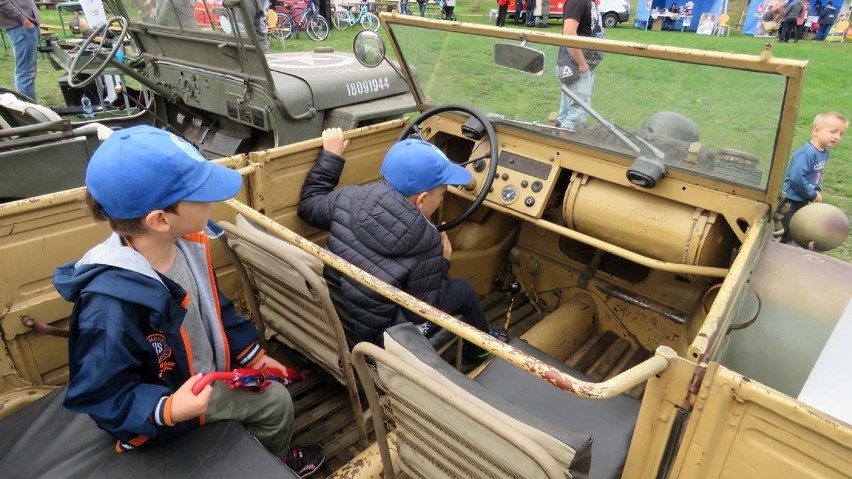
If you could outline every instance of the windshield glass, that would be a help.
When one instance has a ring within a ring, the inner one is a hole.
[[[202,33],[213,33],[222,35],[246,37],[246,25],[253,25],[252,21],[247,22],[243,20],[238,8],[231,13],[223,5],[223,0],[134,0],[127,14],[134,23],[139,23]],[[254,8],[254,2],[247,2],[249,15],[258,15],[258,21],[265,21],[267,11],[256,12]]]
[[[411,66],[424,99],[430,105],[461,103],[475,106],[500,123],[631,157],[642,155],[659,158],[670,168],[681,169],[727,182],[761,190],[766,188],[779,122],[785,85],[784,76],[606,53],[595,70],[591,104],[603,123],[590,114],[586,122],[577,124],[572,131],[555,127],[556,114],[560,108],[561,89],[557,74],[558,47],[527,41],[526,46],[545,53],[544,69],[538,76],[498,65],[495,61],[495,43],[513,43],[504,39],[433,30],[424,35],[422,26],[394,25],[393,32],[407,63]],[[659,112],[674,112],[680,115],[654,115]]]

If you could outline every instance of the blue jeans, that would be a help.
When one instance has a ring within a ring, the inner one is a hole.
[[[7,29],[6,31],[10,39],[15,59],[15,78],[17,90],[35,100],[35,86],[34,82],[37,69],[37,50],[39,43],[39,30],[38,26],[28,29],[21,26]]]
[[[824,41],[828,34],[832,26],[833,25],[827,24],[820,24],[817,33],[815,40],[820,41]]]
[[[556,120],[557,124],[563,128],[574,129],[578,123],[584,123],[587,119],[589,113],[572,98],[563,92],[561,95],[560,107]],[[580,76],[576,81],[567,85],[570,91],[576,94],[578,98],[591,107],[592,91],[594,80],[594,72],[592,71]],[[560,82],[560,90],[562,84]]]
[[[420,12],[420,16],[423,18],[427,7],[427,4],[425,3],[419,3],[418,1],[418,7]]]

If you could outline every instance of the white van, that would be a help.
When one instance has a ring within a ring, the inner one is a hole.
[[[600,0],[599,7],[605,28],[610,28],[614,27],[619,23],[627,22],[630,15],[630,4],[625,0]],[[549,18],[561,19],[563,15],[565,0],[551,0],[549,7]],[[510,17],[514,16],[516,0],[509,0],[508,12]]]

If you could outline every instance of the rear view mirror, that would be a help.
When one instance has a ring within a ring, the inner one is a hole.
[[[545,57],[544,53],[534,49],[520,45],[499,43],[494,45],[494,61],[497,65],[538,76],[542,76],[544,72]]]

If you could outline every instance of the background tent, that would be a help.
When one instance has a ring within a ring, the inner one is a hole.
[[[639,0],[637,4],[634,26],[638,28],[647,28],[650,24],[652,10],[660,8],[664,9],[668,9],[672,3],[676,3],[678,7],[683,6],[689,0]],[[726,0],[692,0],[694,4],[693,8],[692,19],[689,26],[684,29],[687,31],[696,31],[702,13],[710,13],[717,16],[725,12]],[[681,20],[678,20],[675,27],[677,29],[681,29]],[[655,21],[663,21],[659,19]]]
[[[774,0],[751,0],[751,1],[748,7],[748,12],[744,20],[742,32],[745,34],[754,35],[761,17],[766,6]],[[845,11],[846,5],[843,0],[832,0],[838,16]],[[823,5],[827,4],[829,0],[821,0]],[[815,0],[811,0],[811,7],[815,2]]]

